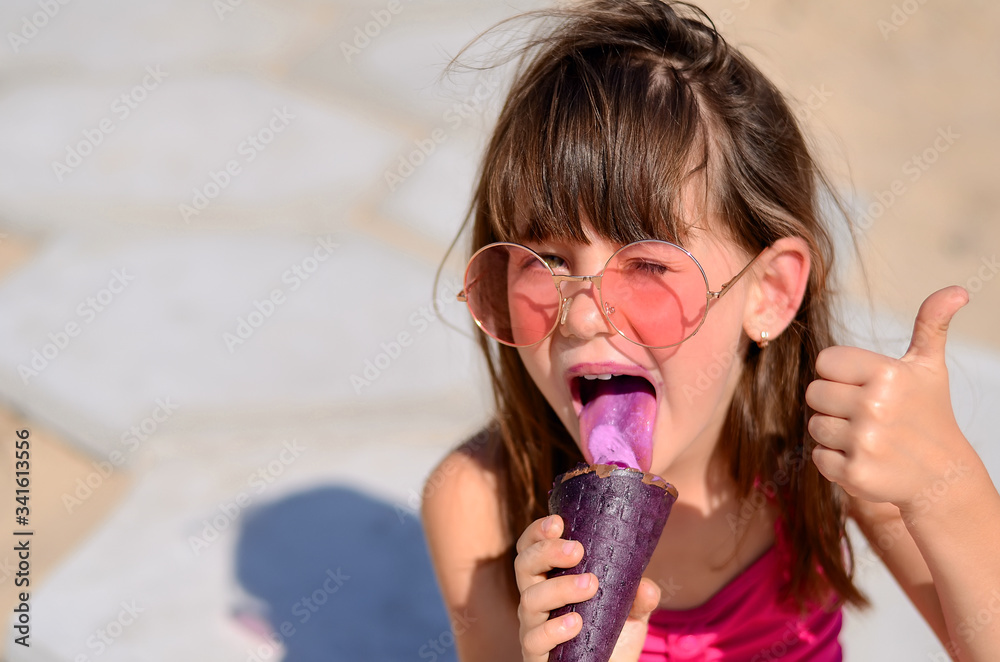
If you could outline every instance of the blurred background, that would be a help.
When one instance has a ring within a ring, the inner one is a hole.
[[[4,451],[0,606],[8,626],[16,601],[13,484],[15,430],[31,430],[31,649],[13,645],[14,630],[5,627],[5,659],[59,662],[454,659],[453,638],[430,569],[417,516],[422,486],[435,462],[488,418],[489,398],[464,311],[454,300],[462,259],[450,260],[435,291],[433,274],[463,220],[478,159],[504,87],[503,70],[442,76],[443,66],[463,45],[497,21],[541,2],[241,0],[6,0],[0,8],[0,351],[0,428]],[[1000,391],[1000,192],[995,182],[1000,150],[1000,6],[993,2],[710,0],[701,6],[787,93],[858,220],[873,308],[849,255],[843,264],[845,308],[856,342],[897,356],[905,350],[915,312],[926,295],[949,284],[963,284],[973,297],[951,325],[949,362],[958,421],[997,477],[1000,461],[995,445]],[[843,639],[849,660],[945,659],[931,633],[864,545],[860,577],[877,605],[869,614],[849,614]]]

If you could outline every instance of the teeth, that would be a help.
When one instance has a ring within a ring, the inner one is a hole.
[[[598,379],[603,380],[608,380],[612,379],[613,375],[609,373],[594,375],[583,375],[583,378],[589,380],[594,380]]]

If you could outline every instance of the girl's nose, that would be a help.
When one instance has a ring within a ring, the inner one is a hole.
[[[593,282],[588,281],[577,283],[563,283],[562,290],[563,301],[559,326],[559,331],[563,336],[568,338],[572,337],[585,340],[601,334],[606,334],[614,332],[601,310],[600,297],[597,289]]]

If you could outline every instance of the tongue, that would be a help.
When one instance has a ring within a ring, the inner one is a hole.
[[[597,380],[581,384],[581,388],[593,394],[581,411],[580,426],[583,445],[588,451],[595,464],[618,464],[647,471],[649,467],[652,441],[652,431],[656,410],[655,396],[648,381],[638,377],[616,377],[609,380]]]

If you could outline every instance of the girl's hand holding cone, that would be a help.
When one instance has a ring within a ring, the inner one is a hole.
[[[570,613],[549,621],[549,612],[566,605],[581,602],[595,596],[598,588],[598,579],[591,573],[548,578],[548,573],[557,568],[572,568],[580,562],[584,553],[583,547],[579,542],[562,539],[563,521],[559,515],[552,515],[532,522],[517,542],[517,556],[514,563],[517,583],[521,596],[518,612],[522,652],[525,662],[544,662],[553,648],[579,634],[583,621],[578,613]],[[659,603],[660,589],[654,582],[644,578],[640,583],[632,610],[619,638],[612,656],[612,662],[633,662],[638,659],[646,634],[649,616]]]

